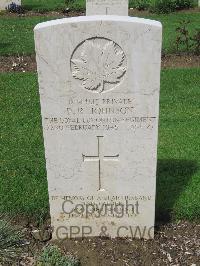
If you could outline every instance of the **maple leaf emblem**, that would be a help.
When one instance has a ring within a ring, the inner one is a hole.
[[[100,93],[105,90],[105,83],[115,84],[119,83],[122,77],[126,73],[126,68],[123,63],[125,59],[125,55],[121,48],[116,44],[112,41],[103,39],[104,43],[103,41],[98,39],[93,39],[87,40],[83,43],[81,52],[80,59],[76,59],[72,58],[71,61],[73,66],[72,69],[72,74],[74,78],[82,81],[82,85],[85,89],[96,92]]]

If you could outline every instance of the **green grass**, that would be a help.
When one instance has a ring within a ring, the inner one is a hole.
[[[47,190],[45,164],[40,115],[40,110],[36,75],[32,74],[15,74],[0,75],[1,108],[4,111],[0,113],[1,119],[1,138],[0,145],[1,155],[0,164],[1,168],[0,191],[1,199],[0,208],[0,212],[6,211],[17,214],[24,213],[31,215],[34,214],[37,218],[42,217],[48,212],[48,194]]]
[[[15,228],[10,222],[3,220],[0,217],[0,265],[16,265],[17,261],[19,261],[20,254],[21,256],[22,254],[22,248],[23,244],[22,239],[22,233],[20,233],[19,229]]]
[[[61,11],[68,7],[72,10],[80,11],[81,10],[85,10],[86,2],[86,0],[74,0],[76,1],[68,0],[33,0],[22,0],[22,6],[23,6],[25,10],[30,10],[38,12],[55,11],[55,10],[60,11]]]
[[[25,9],[26,10],[30,10],[42,12],[47,11],[59,10],[63,10],[64,8],[69,7],[75,10],[84,10],[85,8],[85,0],[74,0],[76,1],[68,0],[33,0],[22,0],[22,5]]]
[[[57,246],[56,246],[51,245],[44,248],[41,255],[40,256],[37,261],[37,266],[80,266],[80,263],[78,259],[70,255],[65,256]]]
[[[39,17],[16,18],[8,17],[0,17],[0,55],[14,55],[33,54],[34,52],[34,42],[33,29],[35,25],[41,22],[49,20],[51,18]]]
[[[34,54],[34,46],[33,29],[35,25],[41,22],[50,20],[56,18],[48,17],[10,17],[0,16],[0,55],[18,55],[16,54],[25,55]],[[167,15],[154,15],[146,17],[149,18],[161,21],[163,24],[163,50],[167,53],[173,53],[175,50],[176,28],[179,24],[179,22],[185,19],[189,19],[191,22],[189,28],[192,33],[200,24],[200,15],[197,13],[187,14],[177,13]]]
[[[39,12],[46,11],[59,10],[63,9],[66,5],[64,0],[22,0],[22,5],[26,10],[41,11]]]
[[[172,214],[175,219],[195,219],[200,218],[200,131],[199,123],[200,111],[199,101],[200,97],[199,82],[200,84],[200,69],[175,69],[162,71],[161,88],[161,100],[159,136],[157,196],[157,214],[158,218],[168,217]],[[1,199],[0,208],[0,213],[23,214],[29,215],[32,217],[45,217],[48,213],[48,200],[47,185],[43,144],[37,80],[36,74],[30,73],[16,74],[0,74],[0,96],[2,112],[0,113],[1,127],[1,139],[0,146],[1,152],[0,165],[1,169],[0,186],[0,195]]]
[[[159,157],[158,168],[157,205],[158,215],[169,214],[169,210],[173,209],[173,213],[175,218],[187,219],[200,218],[200,131],[199,123],[200,111],[200,104],[199,106],[200,92],[199,88],[200,80],[200,69],[186,69],[184,70],[174,69],[162,71],[161,81],[160,116],[158,159]]]

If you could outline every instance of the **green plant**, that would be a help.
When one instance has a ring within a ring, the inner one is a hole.
[[[72,10],[81,11],[85,10],[85,2],[87,1],[83,0],[67,0],[67,7],[71,9]]]
[[[78,260],[72,256],[71,255],[65,256],[64,256],[59,248],[55,246],[51,245],[46,247],[45,247],[42,252],[42,253],[37,262],[37,266],[79,266],[80,264]]]
[[[194,7],[195,3],[195,1],[193,0],[176,0],[175,2],[176,6],[176,10],[186,9]]]
[[[176,5],[175,0],[153,0],[150,9],[152,12],[159,13],[168,13],[172,12],[176,10]]]
[[[178,33],[176,40],[176,47],[178,52],[180,48],[180,46],[184,46],[186,47],[186,51],[189,52],[191,46],[190,43],[191,40],[188,28],[188,26],[190,23],[190,21],[188,20],[184,20],[180,22],[180,24],[176,29],[177,35]]]
[[[193,45],[194,52],[196,55],[200,55],[200,29],[197,29],[195,33],[191,38],[192,42],[192,47]]]
[[[21,5],[17,5],[16,3],[12,2],[13,3],[9,4],[7,8],[8,12],[12,13],[16,13],[20,14],[24,13],[24,10]]]
[[[184,20],[180,22],[178,27],[176,29],[177,34],[176,41],[176,48],[178,53],[182,48],[182,50],[187,52],[188,53],[193,53],[197,55],[199,55],[200,53],[200,29],[197,29],[196,32],[194,32],[193,36],[192,34],[189,30],[190,20]]]
[[[65,4],[68,6],[72,4],[74,4],[75,0],[65,0]]]
[[[0,265],[8,265],[12,263],[18,259],[22,251],[22,242],[21,240],[22,234],[14,227],[7,221],[0,219]]]
[[[130,1],[130,5],[128,6],[133,7],[139,10],[144,10],[148,9],[150,5],[150,1],[148,0],[132,0],[134,1]]]
[[[194,6],[194,0],[152,0],[151,7],[150,5],[150,10],[157,13],[168,13],[173,12],[177,10],[186,9],[190,8]]]

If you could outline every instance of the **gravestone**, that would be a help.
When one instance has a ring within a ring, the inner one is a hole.
[[[35,28],[35,38],[44,142],[45,148],[51,219],[53,230],[53,239],[94,236],[153,238],[154,230],[157,150],[159,102],[162,27],[159,22],[143,19],[120,16],[89,16],[87,17],[67,18],[38,24]]]
[[[86,0],[86,15],[116,15],[127,16],[128,14],[128,0]]]
[[[14,3],[18,5],[21,5],[21,0],[10,0],[12,1],[8,0],[0,0],[0,10],[5,10],[8,6],[9,5],[12,3]]]

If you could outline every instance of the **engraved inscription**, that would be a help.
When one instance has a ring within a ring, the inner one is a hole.
[[[96,118],[90,117],[85,118],[83,117],[73,117],[75,118],[67,117],[45,117],[44,121],[45,129],[49,131],[63,131],[67,130],[74,131],[92,131],[97,130],[116,131],[120,129],[123,129],[132,130],[134,134],[137,130],[146,130],[150,131],[153,130],[155,122],[156,122],[156,117],[139,117],[131,116],[129,117],[122,118],[110,117],[100,118],[94,117]]]
[[[102,188],[101,179],[101,162],[104,161],[113,161],[117,162],[119,158],[119,154],[112,156],[103,156],[102,153],[101,149],[100,140],[104,137],[102,136],[97,136],[98,144],[98,151],[97,156],[87,156],[83,154],[82,157],[83,155],[83,162],[93,162],[97,161],[98,162],[99,172],[99,186],[98,191],[104,191],[106,190]]]
[[[72,217],[87,218],[91,217],[95,218],[99,218],[103,216],[106,217],[115,217],[119,218],[123,217],[127,217],[135,218],[140,215],[142,210],[141,206],[150,201],[154,200],[154,196],[150,195],[120,195],[109,195],[99,194],[97,195],[77,195],[51,196],[50,200],[53,202],[57,202],[58,205],[62,205],[62,212],[60,209],[59,220],[66,221]],[[133,205],[137,204],[141,212],[133,212]],[[92,206],[92,211],[87,213],[86,214],[86,209],[90,211]],[[118,208],[121,204],[121,214]],[[117,208],[118,212],[113,212]],[[81,210],[79,209],[81,205]]]
[[[125,54],[121,47],[113,41],[105,38],[94,37],[96,38],[87,39],[76,48],[72,55],[71,60],[71,66],[72,76],[79,81],[80,81],[83,88],[92,92],[99,93],[105,92],[114,88],[122,82],[127,69],[126,58]]]
[[[152,132],[155,127],[157,120],[156,116],[150,116],[140,115],[140,113],[137,109],[137,104],[136,100],[132,96],[123,98],[115,96],[116,97],[89,98],[79,97],[69,98],[66,104],[65,109],[63,116],[54,116],[44,117],[44,123],[43,123],[45,130],[50,131],[95,131],[93,130],[102,131],[112,131],[125,130],[132,131],[134,135],[136,133],[141,133],[144,131]]]

